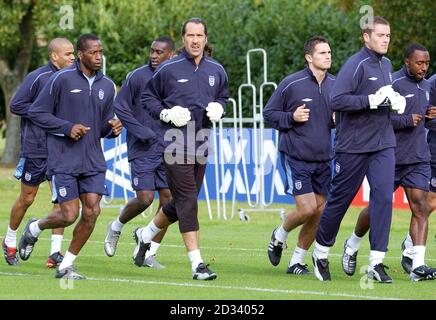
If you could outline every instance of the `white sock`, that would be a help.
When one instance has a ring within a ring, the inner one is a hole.
[[[275,238],[280,242],[285,243],[288,237],[289,233],[283,227],[283,225],[282,225],[278,228],[277,229],[275,234]]]
[[[353,231],[350,237],[347,241],[347,247],[346,249],[350,248],[353,252],[348,252],[346,253],[351,255],[353,254],[357,251],[359,250],[361,241],[362,241],[363,237],[358,237],[355,233],[354,231]]]
[[[382,263],[385,256],[385,252],[370,250],[369,260],[369,264],[372,268],[373,267],[378,264]]]
[[[413,243],[412,239],[410,235],[410,233],[408,233],[404,242],[404,246],[405,246],[404,250],[402,251],[402,255],[403,255],[412,259],[413,259]]]
[[[425,264],[424,259],[425,261],[425,255],[426,247],[422,245],[416,245],[418,246],[413,246],[413,257],[412,270],[414,270],[416,268]]]
[[[158,228],[155,224],[153,220],[146,226],[147,227],[142,228],[141,236],[144,243],[150,243],[151,241],[162,229]]]
[[[61,252],[61,248],[63,237],[63,235],[60,235],[52,234],[51,239],[51,246],[50,255],[57,252]]]
[[[38,222],[40,221],[38,220],[30,224],[29,228],[30,232],[34,237],[38,237],[42,231],[39,227]]]
[[[329,253],[330,247],[320,245],[319,243],[315,242],[315,248],[313,254],[317,259],[327,259]]]
[[[291,266],[297,263],[304,265],[304,259],[305,255],[307,252],[307,250],[305,250],[297,246],[296,247],[290,262],[289,266]]]
[[[413,241],[410,235],[410,233],[408,233],[404,242],[404,243],[406,250],[410,250],[411,251],[413,247]]]
[[[69,266],[73,265],[74,262],[77,256],[73,254],[68,251],[67,251],[61,263],[58,268],[59,268],[59,270],[63,269]]]
[[[191,264],[192,271],[194,272],[197,268],[199,264],[204,262],[201,256],[200,251],[201,250],[198,249],[188,252],[188,256],[190,260]]]
[[[4,240],[7,247],[17,248],[17,230],[13,230],[8,226],[6,235]]]
[[[111,229],[114,231],[121,232],[122,228],[123,228],[124,224],[120,222],[119,217],[117,219],[113,221],[111,225]]]
[[[146,254],[145,258],[147,258],[152,255],[155,255],[159,247],[160,247],[160,243],[159,243],[152,241],[151,242],[150,248],[147,252],[146,250]]]

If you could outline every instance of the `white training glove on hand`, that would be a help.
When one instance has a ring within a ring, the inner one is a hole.
[[[160,114],[160,120],[167,123],[171,122],[174,126],[179,127],[185,126],[191,119],[190,111],[186,108],[179,106],[174,106],[173,108],[169,109],[163,109]]]
[[[221,104],[216,102],[210,102],[206,108],[207,114],[208,118],[209,116],[210,121],[215,122],[220,120],[224,112],[224,110]]]
[[[405,110],[406,106],[406,101],[405,97],[401,96],[399,93],[395,92],[395,94],[392,100],[392,105],[391,107],[392,111],[395,111],[399,114],[403,114]]]
[[[387,85],[382,87],[374,94],[370,94],[368,97],[370,106],[370,109],[376,109],[380,106],[381,107],[386,107],[391,106],[392,99],[395,95],[397,93],[393,90],[391,85]]]
[[[387,85],[380,88],[379,89],[376,93],[376,94],[383,95],[388,97],[392,97],[397,93],[393,90],[392,85]]]
[[[390,105],[390,101],[388,97],[386,96],[379,95],[375,94],[372,94],[368,95],[370,109],[378,109],[379,106],[388,106]]]

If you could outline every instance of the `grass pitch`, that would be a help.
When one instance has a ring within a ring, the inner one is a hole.
[[[124,227],[116,254],[112,259],[104,255],[103,242],[108,223],[118,215],[119,208],[103,208],[92,236],[76,260],[79,272],[87,276],[89,280],[70,282],[54,279],[54,270],[44,268],[50,245],[50,231],[43,231],[30,259],[26,261],[21,261],[18,267],[9,267],[2,258],[0,265],[0,299],[138,299],[157,300],[161,299],[176,300],[237,300],[354,299],[436,299],[436,281],[410,282],[407,275],[403,273],[400,263],[400,245],[407,232],[411,214],[405,210],[394,210],[389,249],[384,263],[390,267],[388,272],[393,278],[393,284],[367,283],[364,273],[359,270],[368,263],[369,246],[367,238],[363,241],[358,258],[358,270],[352,278],[342,272],[340,262],[344,240],[350,235],[359,211],[358,207],[350,209],[343,221],[334,247],[329,258],[333,281],[324,283],[319,281],[313,276],[296,276],[286,274],[286,267],[296,243],[297,230],[291,233],[288,242],[289,249],[284,252],[281,263],[278,267],[271,266],[267,256],[267,248],[272,229],[280,224],[279,214],[270,213],[250,213],[250,221],[240,221],[237,215],[231,220],[209,220],[205,203],[200,202],[201,251],[203,258],[218,275],[217,280],[209,282],[191,280],[190,264],[177,225],[171,226],[158,253],[158,260],[168,268],[160,270],[134,266],[132,259],[134,244],[132,234],[133,228],[147,224],[151,217],[139,216]],[[11,206],[19,193],[20,184],[12,177],[13,169],[0,169],[0,237],[4,236]],[[43,184],[35,202],[28,212],[18,232],[19,237],[28,218],[45,216],[51,208],[48,184]],[[436,215],[431,216],[426,258],[427,264],[436,265]],[[73,231],[71,227],[66,229],[62,250],[66,250]],[[306,262],[312,271],[311,250],[306,257]],[[284,206],[288,211],[291,206],[276,204],[277,208]]]

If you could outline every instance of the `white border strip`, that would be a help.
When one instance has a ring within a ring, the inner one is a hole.
[[[246,287],[216,285],[214,285],[181,282],[151,281],[137,280],[117,278],[87,278],[88,281],[105,282],[124,283],[162,286],[163,285],[169,286],[184,287],[206,288],[211,289],[222,289],[240,291],[247,291],[290,294],[309,295],[332,297],[340,297],[360,299],[383,300],[405,300],[400,298],[359,295],[357,295],[342,293],[333,293],[313,291],[295,290],[274,289],[270,288]],[[47,275],[36,274],[20,273],[0,272],[0,276],[19,276],[40,277],[44,277]]]

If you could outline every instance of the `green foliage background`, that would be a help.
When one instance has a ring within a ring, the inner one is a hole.
[[[155,37],[166,34],[172,36],[181,47],[180,29],[183,21],[190,17],[196,16],[204,18],[209,28],[208,40],[214,45],[214,57],[226,67],[229,76],[232,96],[236,97],[238,85],[246,81],[245,59],[247,50],[257,47],[264,48],[268,54],[269,81],[278,82],[289,73],[296,71],[304,66],[302,51],[304,41],[312,35],[319,34],[326,36],[331,42],[334,63],[331,72],[337,73],[342,63],[361,47],[359,23],[359,7],[365,4],[373,6],[375,14],[385,16],[391,23],[392,40],[389,55],[396,70],[402,65],[402,50],[407,43],[417,41],[428,47],[431,57],[436,57],[435,24],[436,0],[411,1],[401,0],[380,1],[376,0],[359,1],[345,0],[314,1],[268,0],[134,0],[127,1],[109,0],[96,0],[92,1],[78,0],[71,3],[74,10],[74,30],[62,30],[58,24],[62,16],[60,9],[62,5],[69,4],[63,0],[39,0],[34,10],[35,42],[30,69],[34,69],[47,61],[46,45],[48,40],[56,36],[67,36],[74,43],[79,35],[86,32],[92,32],[100,36],[104,42],[108,63],[107,74],[120,86],[127,72],[145,63],[148,58],[148,47]],[[0,55],[13,65],[20,38],[18,23],[29,1],[23,0],[1,0],[0,5]],[[436,72],[436,60],[433,58],[429,74]],[[255,57],[254,63],[261,61]]]

